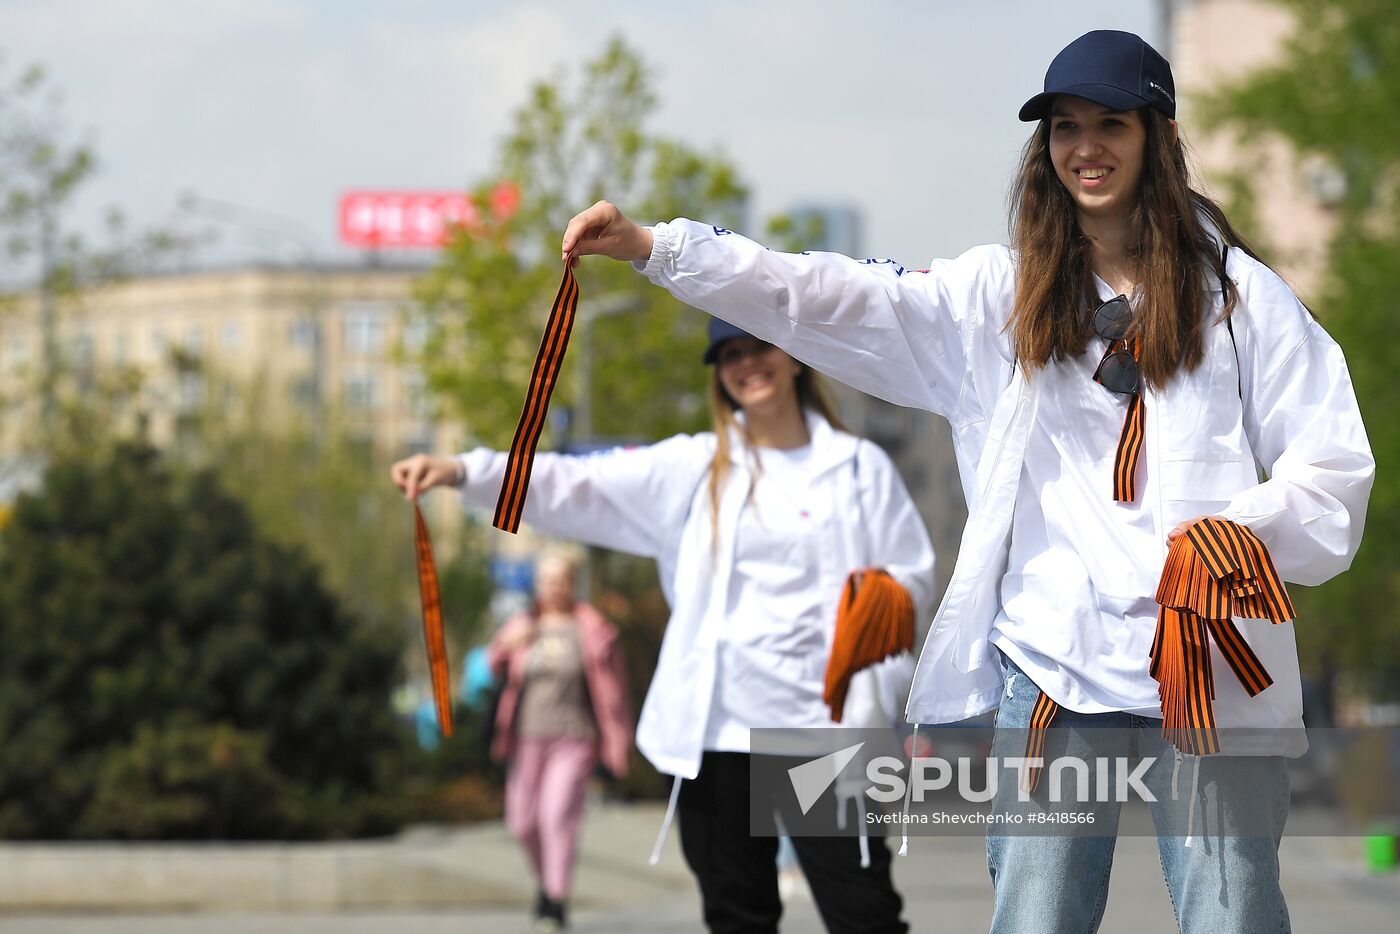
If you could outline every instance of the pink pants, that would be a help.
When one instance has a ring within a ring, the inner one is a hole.
[[[517,743],[508,771],[505,802],[507,826],[521,843],[546,895],[561,902],[568,897],[572,875],[576,841],[581,819],[586,789],[596,758],[593,741],[574,737],[544,740],[521,739]]]

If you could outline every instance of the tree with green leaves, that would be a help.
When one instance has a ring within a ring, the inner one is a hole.
[[[92,174],[95,159],[88,146],[67,140],[56,96],[41,66],[30,66],[0,92],[0,225],[4,227],[6,252],[12,260],[36,263],[42,343],[40,392],[45,423],[51,419],[55,404],[55,381],[58,370],[56,307],[59,294],[72,286],[79,247],[76,238],[62,236],[61,219],[78,187]]]
[[[0,537],[0,740],[0,836],[8,838],[233,838],[331,836],[384,832],[404,818],[399,790],[407,736],[389,712],[389,697],[399,678],[401,640],[387,627],[365,625],[328,592],[303,552],[269,543],[211,473],[174,471],[147,445],[119,444],[50,462],[41,492],[20,497]]]
[[[0,51],[0,250],[11,262],[11,276],[0,285],[4,290],[31,283],[37,296],[41,351],[36,390],[40,403],[40,437],[54,431],[66,369],[59,350],[58,331],[62,304],[80,301],[83,284],[156,268],[173,258],[179,258],[207,238],[207,234],[170,226],[133,231],[119,207],[106,210],[104,243],[96,247],[72,230],[65,222],[78,192],[98,168],[94,149],[69,129],[61,95],[42,65],[30,64],[11,76],[5,71],[6,59]]]
[[[497,172],[476,189],[483,216],[490,217],[489,191],[503,178],[519,189],[518,211],[457,236],[417,294],[436,331],[423,356],[431,387],[474,437],[494,447],[508,447],[548,310],[562,274],[558,245],[565,224],[580,207],[605,196],[627,204],[634,215],[664,220],[685,212],[733,225],[739,221],[747,194],[730,162],[649,132],[645,123],[656,107],[647,66],[620,38],[613,38],[598,58],[586,64],[577,87],[543,81],[534,87],[503,144]],[[583,439],[580,434],[649,439],[706,425],[702,369],[694,364],[703,349],[704,318],[615,264],[596,264],[580,270],[582,301],[570,361],[555,395],[554,412],[586,413],[585,424],[554,432],[555,445]]]
[[[1400,566],[1393,560],[1392,543],[1400,534],[1400,481],[1391,468],[1400,461],[1400,426],[1393,414],[1400,406],[1400,344],[1395,335],[1395,302],[1400,293],[1400,21],[1393,0],[1275,0],[1292,14],[1297,26],[1273,64],[1209,95],[1202,105],[1208,127],[1254,138],[1283,139],[1299,154],[1325,161],[1339,176],[1345,188],[1336,206],[1337,225],[1328,249],[1323,285],[1313,311],[1344,348],[1378,465],[1377,479],[1370,502],[1365,541],[1350,572],[1314,591],[1300,592],[1301,620],[1298,631],[1303,662],[1323,672],[1340,668],[1372,674],[1375,686],[1392,693],[1400,692],[1400,628],[1394,624],[1395,607],[1400,600]]]

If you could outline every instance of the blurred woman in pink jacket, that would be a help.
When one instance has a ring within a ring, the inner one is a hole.
[[[521,843],[540,884],[535,913],[537,929],[549,932],[563,927],[587,782],[599,762],[616,778],[626,775],[633,738],[633,724],[617,630],[593,606],[574,600],[575,564],[563,554],[546,554],[536,568],[536,602],[533,608],[504,622],[489,647],[491,665],[502,688],[491,751],[494,758],[507,763],[506,824]]]

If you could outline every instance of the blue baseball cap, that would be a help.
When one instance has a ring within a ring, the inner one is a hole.
[[[1097,30],[1085,34],[1066,46],[1052,61],[1046,73],[1043,92],[1029,99],[1019,111],[1019,120],[1029,122],[1045,118],[1055,97],[1064,94],[1080,97],[1117,111],[1126,111],[1151,106],[1174,120],[1176,111],[1175,90],[1169,63],[1143,39],[1132,33],[1113,30]]]
[[[736,326],[717,318],[712,317],[709,322],[708,329],[709,344],[704,353],[703,362],[708,365],[716,362],[720,346],[727,341],[739,338],[752,338],[751,334]]]

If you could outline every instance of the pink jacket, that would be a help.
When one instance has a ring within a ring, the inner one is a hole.
[[[626,776],[633,739],[634,722],[629,703],[626,676],[616,628],[589,604],[578,602],[574,609],[587,685],[598,733],[598,758],[607,770],[618,778]],[[504,674],[506,679],[497,710],[491,754],[498,761],[505,761],[514,753],[515,719],[522,690],[530,641],[525,641],[512,650],[504,648],[515,632],[536,625],[532,614],[522,613],[508,619],[497,632],[489,647],[489,662],[498,679]]]

